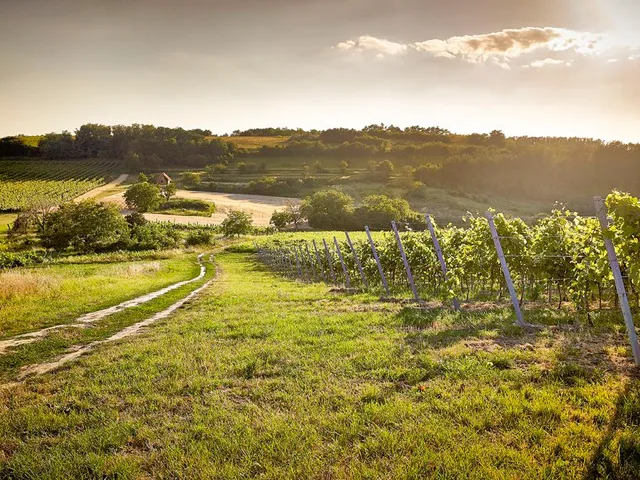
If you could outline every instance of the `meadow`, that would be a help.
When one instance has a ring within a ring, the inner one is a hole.
[[[515,327],[509,309],[455,313],[443,308],[429,309],[383,301],[370,294],[331,292],[326,284],[307,284],[274,275],[249,253],[218,253],[216,281],[187,306],[141,335],[102,346],[58,371],[0,389],[0,476],[12,478],[426,478],[634,478],[640,463],[637,420],[640,410],[639,385],[625,347],[625,337],[606,325],[596,330],[548,326],[534,331]]]

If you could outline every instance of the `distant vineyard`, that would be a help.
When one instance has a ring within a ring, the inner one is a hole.
[[[12,160],[10,161],[0,161],[0,211],[15,211],[23,209],[35,204],[50,203],[56,203],[72,199],[81,194],[104,183],[114,177],[115,172],[119,163],[109,160],[51,161]]]

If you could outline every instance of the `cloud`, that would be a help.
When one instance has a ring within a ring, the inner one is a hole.
[[[408,45],[397,43],[384,39],[380,39],[370,36],[362,36],[355,40],[350,40],[337,44],[335,48],[344,51],[350,51],[355,53],[368,51],[377,53],[379,55],[397,55],[406,53],[410,49]]]
[[[582,57],[597,57],[612,49],[612,44],[606,35],[552,27],[526,27],[518,29],[507,29],[497,32],[474,35],[455,36],[447,39],[434,39],[411,43],[399,43],[370,36],[362,36],[357,39],[339,43],[333,48],[357,54],[369,53],[386,56],[405,55],[411,52],[427,55],[438,58],[456,59],[473,64],[489,63],[508,69],[512,61],[525,56],[534,57],[528,59],[527,64],[537,68],[547,65],[564,63],[570,64],[572,59]],[[554,60],[548,57],[549,53],[556,53],[568,58],[566,60]],[[628,45],[623,47],[631,52],[636,46]]]
[[[542,68],[549,65],[557,65],[572,66],[571,62],[567,62],[563,60],[560,60],[551,58],[547,58],[543,60],[537,60],[529,64],[524,66],[525,67]]]

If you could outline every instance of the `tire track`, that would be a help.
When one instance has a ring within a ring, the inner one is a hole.
[[[137,334],[144,328],[158,321],[166,318],[193,298],[206,288],[215,280],[217,273],[216,276],[191,292],[186,296],[165,309],[144,320],[131,325],[103,340],[96,341],[85,345],[72,347],[64,354],[55,361],[30,365],[23,367],[17,377],[18,381],[22,381],[31,376],[36,376],[53,371],[85,354],[90,352],[100,345],[120,340]]]
[[[33,332],[22,334],[0,341],[0,355],[6,354],[8,350],[21,345],[32,343],[47,336],[50,332],[61,329],[68,328],[86,328],[91,324],[106,317],[122,311],[126,309],[141,305],[167,293],[190,283],[195,282],[203,278],[206,273],[206,266],[202,261],[204,254],[200,254],[197,258],[200,265],[200,271],[199,275],[191,279],[178,282],[153,292],[126,301],[111,307],[85,314],[75,319],[72,323],[53,326],[49,327]]]

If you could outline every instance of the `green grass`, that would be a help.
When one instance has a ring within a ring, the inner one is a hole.
[[[185,308],[139,337],[103,346],[74,364],[20,386],[0,390],[0,478],[494,478],[591,478],[598,475],[613,478],[635,478],[640,464],[639,440],[640,392],[638,381],[630,375],[628,351],[622,334],[550,328],[528,333],[513,326],[509,310],[455,314],[445,310],[422,311],[396,304],[380,303],[372,296],[331,294],[324,284],[307,285],[276,277],[242,253],[218,255],[221,272],[215,284]]]
[[[127,261],[111,263],[66,263],[0,273],[0,282],[7,282],[13,285],[0,289],[0,339],[54,325],[69,323],[82,314],[101,309],[164,287],[171,284],[197,276],[199,269],[195,253],[177,255],[173,258],[153,260]],[[74,259],[70,257],[69,262],[83,262],[82,258]],[[96,258],[87,261],[95,262]]]
[[[2,238],[3,234],[5,234],[9,227],[13,222],[18,214],[10,213],[0,213],[0,238]]]

